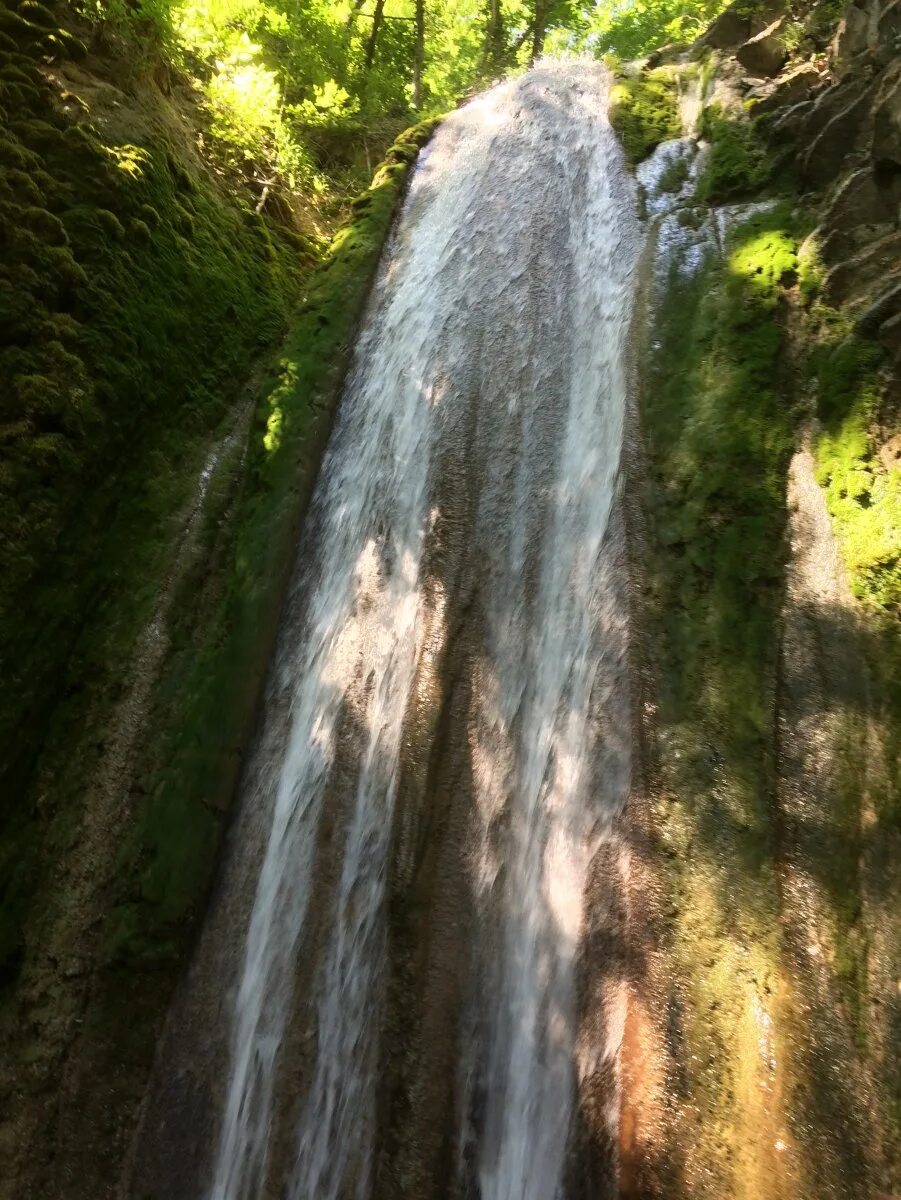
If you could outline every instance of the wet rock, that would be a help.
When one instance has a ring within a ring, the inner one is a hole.
[[[813,101],[807,100],[791,106],[784,111],[772,114],[765,114],[760,125],[765,131],[767,137],[776,142],[796,139],[802,127],[811,114],[813,107]]]
[[[897,210],[898,198],[893,187],[880,185],[870,163],[842,177],[828,199],[823,215],[823,223],[828,227],[845,230],[859,226],[876,226],[892,222]]]
[[[648,69],[653,69],[660,65],[676,61],[684,54],[689,47],[686,43],[680,42],[676,43],[670,43],[660,47],[647,56],[646,65]]]
[[[879,333],[888,320],[901,312],[901,280],[891,286],[872,303],[859,318],[856,324],[857,332],[866,337],[871,337]]]
[[[874,110],[873,157],[878,167],[901,170],[901,58],[883,74]]]
[[[750,6],[745,0],[736,0],[715,18],[695,45],[710,47],[733,53],[743,44],[760,33],[785,11],[785,0],[770,0]]]
[[[829,228],[828,224],[822,224],[813,231],[817,239],[818,257],[826,268],[831,268],[856,257],[861,251],[895,232],[895,223],[885,222],[881,224],[861,224],[861,226],[840,226]]]
[[[807,99],[811,90],[820,80],[819,70],[811,63],[806,63],[777,80],[775,87],[766,95],[755,102],[752,111],[753,116],[765,115],[787,107],[794,106]]]
[[[789,56],[780,33],[784,22],[783,18],[779,18],[763,30],[740,46],[736,53],[736,58],[744,68],[755,75],[774,76],[780,72]]]
[[[832,267],[852,259],[869,246],[892,234],[896,229],[892,222],[873,225],[845,226],[830,228],[820,225],[816,231],[819,241],[819,257],[825,266]]]
[[[886,67],[901,55],[901,0],[892,0],[880,16],[877,24],[875,58],[877,67]]]
[[[898,358],[901,353],[901,313],[898,313],[883,323],[878,332],[878,340],[893,357]]]
[[[889,280],[901,282],[901,232],[893,231],[872,243],[853,257],[840,263],[828,272],[825,281],[825,291],[831,303],[837,306],[850,300],[864,296],[875,287]]]
[[[829,120],[814,139],[802,162],[802,173],[807,182],[820,186],[827,184],[838,176],[847,158],[859,148],[858,139],[871,112],[872,100],[872,89],[867,88]]]
[[[803,131],[804,137],[810,139],[822,130],[832,119],[850,106],[854,100],[868,90],[870,84],[867,80],[853,77],[837,83],[821,92],[816,98],[804,122]]]
[[[838,229],[830,229],[820,226],[813,231],[819,248],[819,257],[823,264],[828,267],[834,266],[848,259],[858,252],[860,248],[852,239],[846,230]]]

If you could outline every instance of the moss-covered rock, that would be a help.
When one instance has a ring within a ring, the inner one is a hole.
[[[30,776],[57,700],[99,680],[97,663],[73,664],[73,649],[98,598],[114,592],[123,572],[142,563],[142,536],[154,544],[165,499],[149,496],[142,461],[153,452],[166,464],[152,484],[158,494],[176,483],[178,454],[222,418],[234,379],[264,344],[278,337],[312,259],[260,217],[251,230],[242,207],[156,132],[140,145],[118,144],[84,119],[84,108],[36,68],[38,21],[48,23],[51,13],[24,3],[17,14],[5,9],[0,24],[17,48],[0,49],[0,89],[14,102],[15,120],[0,132],[0,522],[0,652],[6,685],[0,705],[0,862],[6,950],[15,958],[42,832],[40,819],[21,820]],[[184,196],[192,202],[190,248],[182,236]],[[141,598],[136,593],[119,614],[127,628],[131,603],[138,612]],[[137,510],[126,536],[118,518]]]
[[[698,184],[697,197],[707,203],[719,204],[728,200],[751,197],[766,183],[772,171],[772,160],[750,120],[727,112],[716,102],[704,110],[701,126],[702,135],[710,144],[708,158]]]
[[[48,8],[37,0],[23,0],[18,6],[19,15],[36,26],[47,29],[56,29],[58,25],[58,20]]]
[[[724,260],[712,248],[690,267],[674,258],[664,300],[655,313],[641,356],[640,407],[646,462],[637,481],[647,525],[640,561],[646,583],[644,644],[656,685],[653,696],[654,771],[652,824],[669,908],[669,963],[679,1078],[677,1107],[690,1114],[681,1133],[691,1163],[702,1163],[710,1195],[776,1196],[764,1184],[770,1143],[759,1135],[764,1114],[757,1082],[761,1031],[771,1023],[779,968],[778,889],[774,859],[774,693],[779,647],[778,626],[786,542],[785,476],[793,439],[794,416],[786,395],[787,296],[798,260],[790,213],[782,209],[740,224],[730,234]],[[666,1166],[660,1194],[679,1194],[679,1171]]]
[[[901,464],[880,459],[876,431],[885,387],[881,374],[885,355],[878,345],[855,336],[837,314],[822,306],[815,318],[822,326],[811,354],[811,369],[821,429],[816,446],[818,480],[823,485],[852,590],[860,601],[888,612],[901,612]]]
[[[670,71],[664,68],[646,70],[633,77],[618,77],[611,91],[609,114],[610,121],[621,142],[628,161],[632,166],[646,158],[656,146],[665,140],[679,136],[682,132],[675,81]]]

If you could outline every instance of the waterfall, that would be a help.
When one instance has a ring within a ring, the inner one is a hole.
[[[221,1094],[212,1164],[202,1189],[211,1200],[343,1200],[373,1196],[379,1124],[378,1081],[387,1049],[381,1042],[390,951],[386,907],[399,783],[415,741],[410,714],[464,643],[471,699],[463,716],[441,735],[464,748],[472,784],[457,796],[469,833],[461,858],[476,915],[461,1013],[452,1138],[459,1151],[450,1193],[490,1200],[551,1200],[563,1194],[582,1077],[617,1057],[615,1019],[604,1045],[583,1045],[578,976],[591,871],[602,846],[615,844],[615,822],[629,787],[630,758],[619,484],[627,394],[627,345],[641,236],[632,183],[606,116],[609,76],[597,63],[551,60],[475,99],[445,120],[419,162],[368,310],[301,551],[291,618],[282,631],[258,745],[246,771],[240,812],[263,827],[258,860],[234,838],[230,857],[255,878],[243,940],[227,1007],[228,1054],[214,1088]],[[465,604],[445,563],[455,555],[476,579]],[[606,1108],[615,1127],[615,1069]]]

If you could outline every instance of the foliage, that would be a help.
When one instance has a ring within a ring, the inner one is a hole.
[[[675,81],[664,68],[651,71],[642,71],[640,75],[619,77],[611,93],[609,117],[612,126],[619,136],[628,160],[633,165],[643,160],[662,141],[679,136],[681,129]]]
[[[599,56],[611,53],[624,60],[638,58],[666,44],[690,42],[699,36],[714,17],[726,6],[727,0],[608,0],[593,7],[580,40],[585,49]]]
[[[317,0],[299,6],[291,0],[159,0],[126,7],[117,0],[96,0],[98,17],[135,42],[150,22],[157,32],[152,41],[164,57],[194,78],[211,114],[211,147],[230,167],[240,166],[259,188],[325,193],[338,182],[354,191],[371,172],[370,153],[380,154],[414,113],[415,0]],[[444,0],[428,5],[425,16],[426,53],[420,86],[420,112],[442,111],[486,76],[483,6],[476,0]]]
[[[334,183],[337,165],[348,171],[347,187],[356,187],[370,168],[370,146],[377,155],[410,117],[443,111],[490,80],[525,65],[537,54],[587,51],[599,56],[610,50],[629,58],[667,41],[694,37],[722,6],[721,0],[603,0],[589,7],[572,0],[311,0],[300,5],[288,0],[87,0],[94,17],[130,35],[144,55],[156,53],[186,69],[197,80],[211,112],[213,145],[220,147],[230,164],[241,163],[262,187],[314,187],[321,193]],[[417,46],[417,13],[422,12],[422,45]]]

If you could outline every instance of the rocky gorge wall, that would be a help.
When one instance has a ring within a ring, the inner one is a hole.
[[[622,71],[620,123],[627,151],[640,160],[687,119],[689,141],[652,175],[645,206],[658,227],[655,264],[643,288],[646,317],[638,333],[639,395],[632,478],[638,498],[632,516],[645,789],[633,807],[635,975],[625,1041],[624,1176],[628,1195],[863,1197],[894,1194],[898,1181],[899,777],[899,422],[899,118],[897,4],[837,12],[732,5],[693,47],[672,47]]]
[[[624,1194],[711,1197],[891,1195],[898,1185],[899,640],[899,352],[901,348],[899,0],[866,6],[731,7],[694,47],[667,48],[621,75],[613,116],[633,164],[688,124],[701,153],[673,160],[662,183],[686,229],[710,226],[712,208],[767,204],[717,233],[719,252],[698,273],[671,278],[655,331],[635,334],[647,357],[636,417],[632,530],[644,786],[631,811],[635,871],[621,1183]],[[0,1122],[1,1196],[112,1196],[147,1077],[155,1036],[203,906],[274,637],[293,543],[328,431],[348,347],[410,163],[430,129],[403,136],[315,274],[316,246],[221,192],[152,86],[122,86],[68,16],[26,1],[2,13],[4,245],[15,303],[3,311],[4,454],[4,668],[15,685],[5,692]],[[288,341],[241,386],[234,383],[291,321]]]

